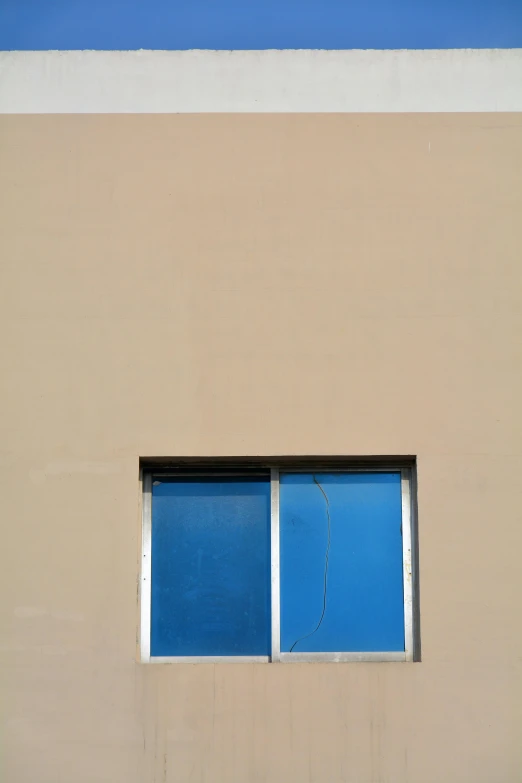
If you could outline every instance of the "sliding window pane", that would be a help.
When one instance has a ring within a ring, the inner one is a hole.
[[[217,478],[168,479],[152,483],[152,565],[151,656],[227,656],[270,655],[270,483],[268,478]]]
[[[399,472],[384,473],[348,473],[280,474],[281,604],[281,651],[288,652],[388,652],[404,650],[404,621],[401,477]]]

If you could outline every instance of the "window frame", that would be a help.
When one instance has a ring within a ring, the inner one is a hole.
[[[173,471],[159,466],[144,468],[142,472],[142,498],[140,583],[140,662],[145,663],[282,663],[411,662],[418,659],[418,632],[415,607],[416,581],[415,555],[416,547],[416,521],[414,499],[414,465],[399,465],[392,462],[377,465],[370,463],[366,466],[353,466],[346,462],[332,465],[320,461],[301,464],[286,464],[286,460],[268,464],[244,465],[229,471],[219,463],[201,469],[185,466]],[[280,652],[280,542],[279,485],[280,473],[310,473],[314,472],[363,473],[400,473],[401,479],[403,589],[405,651],[359,652]],[[205,477],[259,475],[261,471],[270,479],[270,507],[271,656],[150,656],[151,612],[152,485],[155,479],[192,476]]]

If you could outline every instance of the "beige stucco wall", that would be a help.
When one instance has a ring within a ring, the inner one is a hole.
[[[1,643],[4,783],[441,783],[514,783],[522,779],[521,551],[522,547],[522,119],[520,115],[5,116],[0,118],[0,206],[2,354],[2,636]],[[253,455],[266,454],[418,455],[422,662],[414,664],[274,665],[142,665],[136,662],[139,519],[138,456]]]

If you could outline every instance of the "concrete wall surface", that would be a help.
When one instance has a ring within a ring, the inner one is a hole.
[[[521,566],[522,534],[522,114],[13,115],[0,117],[1,427],[3,558],[1,573],[2,779],[6,783],[515,783],[522,780]],[[269,455],[418,455],[421,663],[146,665],[138,663],[139,456]]]

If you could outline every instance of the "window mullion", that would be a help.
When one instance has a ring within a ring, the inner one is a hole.
[[[406,660],[413,661],[413,596],[412,573],[412,544],[410,472],[404,468],[401,472],[402,518],[403,565],[404,605],[405,647]]]
[[[152,534],[152,477],[150,473],[146,473],[143,478],[142,535],[141,570],[140,598],[141,612],[141,631],[140,636],[141,658],[142,662],[148,662],[150,657],[151,613],[151,556]]]
[[[279,519],[279,469],[271,468],[271,658],[272,662],[276,662],[280,660],[280,542]]]

